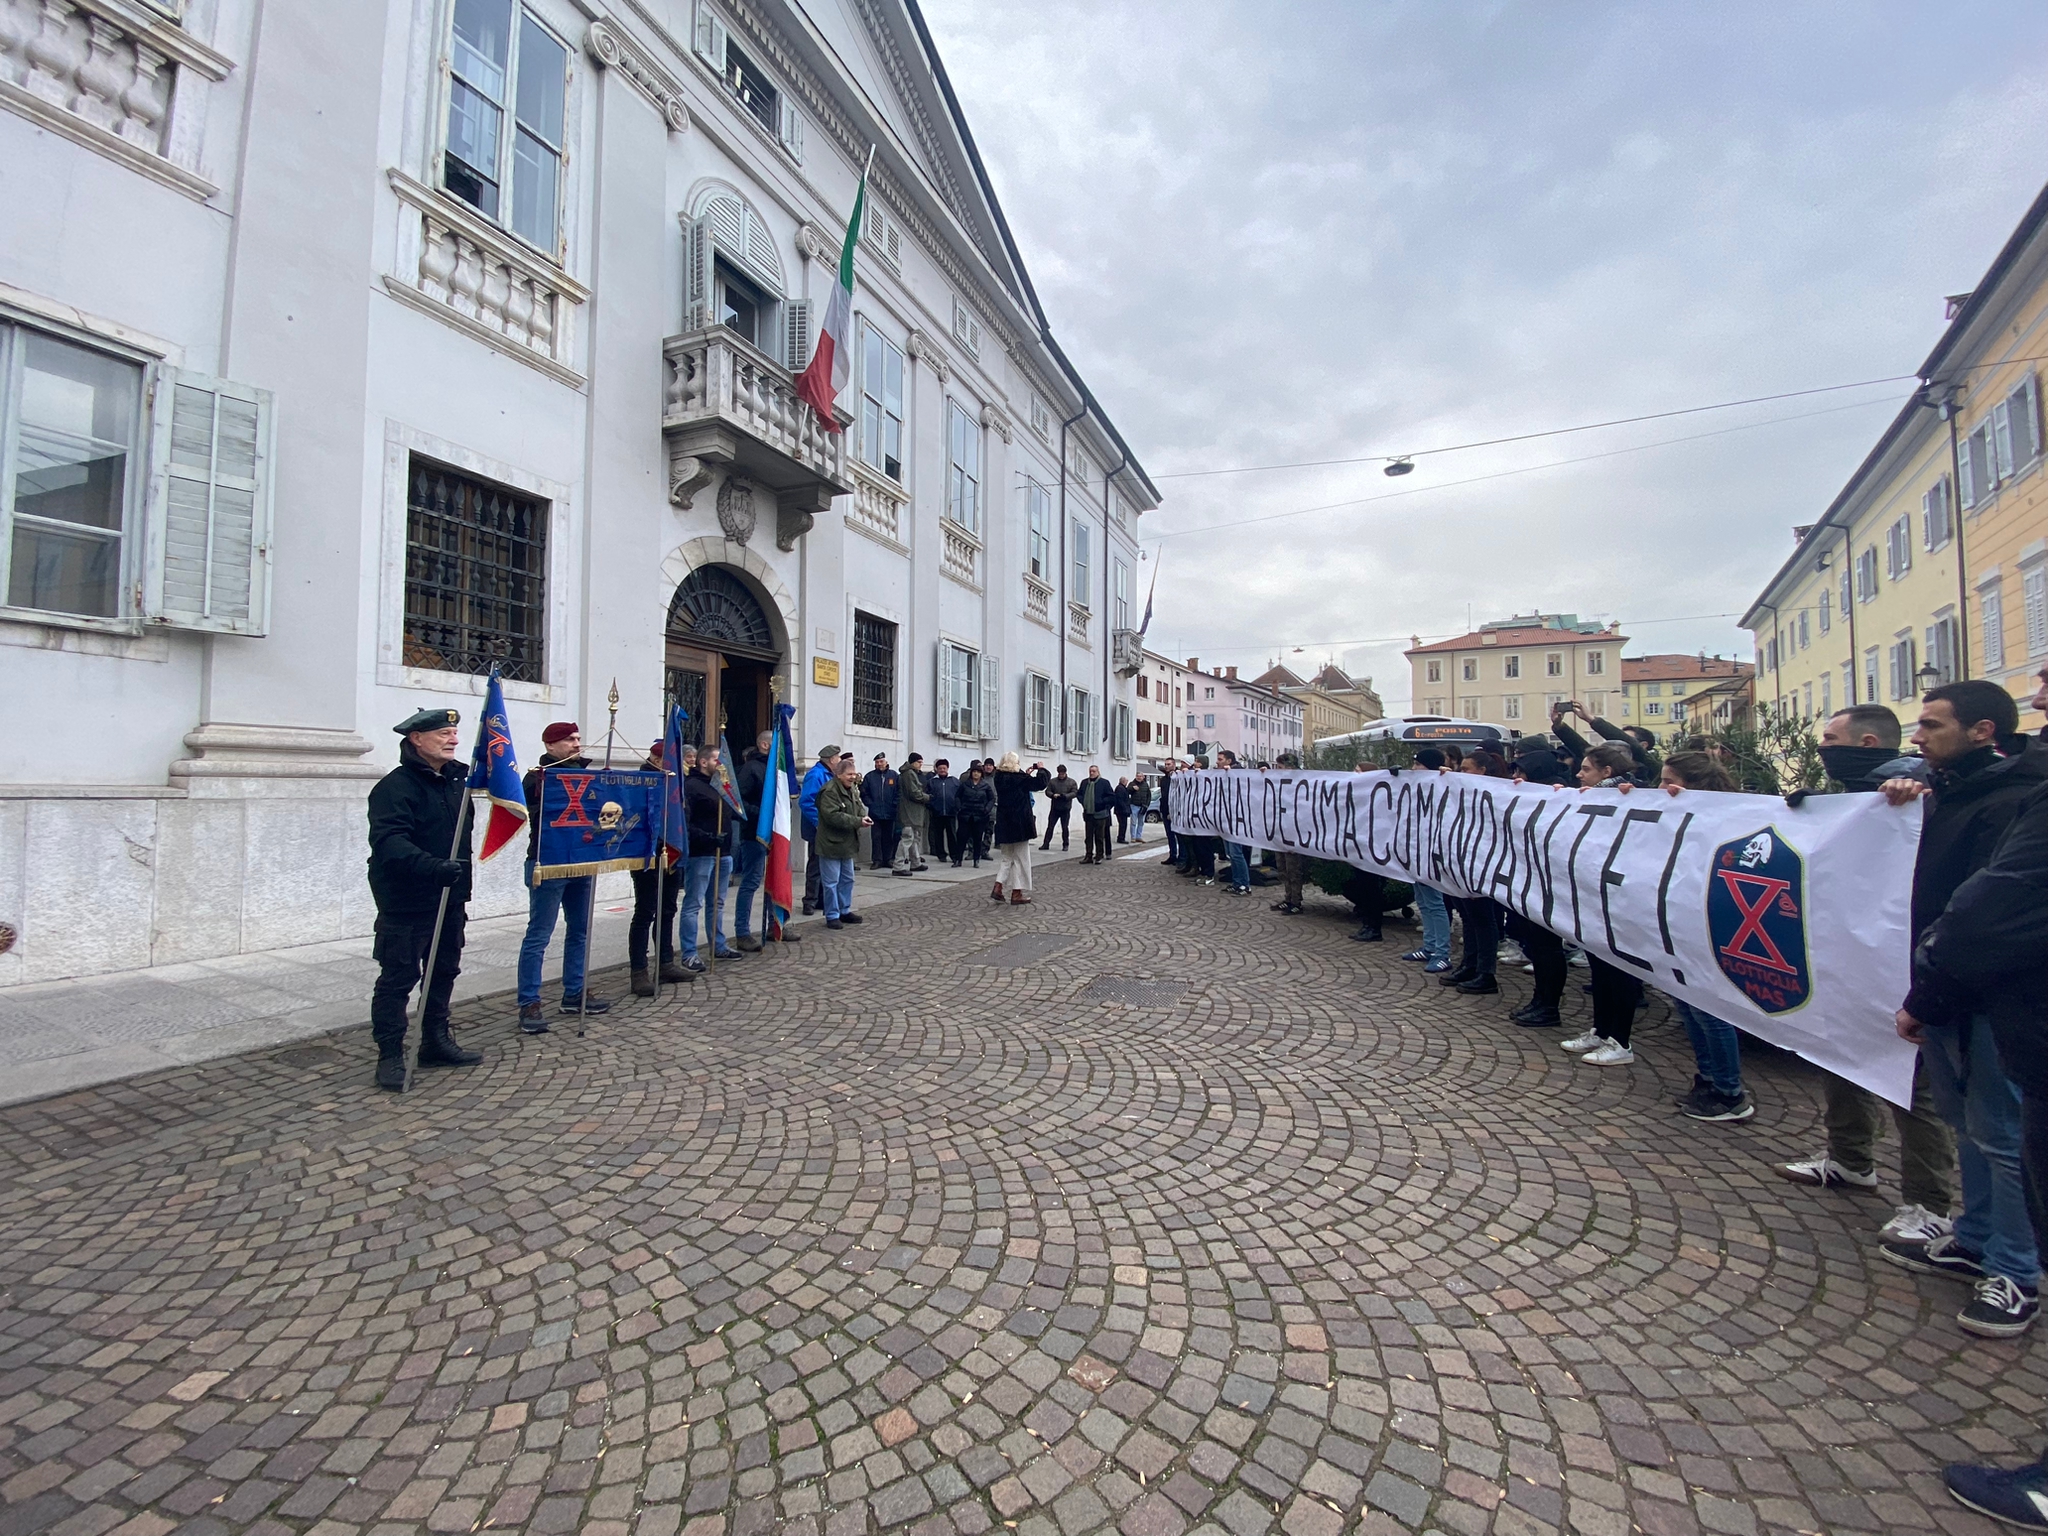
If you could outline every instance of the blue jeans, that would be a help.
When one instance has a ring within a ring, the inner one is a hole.
[[[567,919],[562,982],[564,998],[580,997],[583,990],[588,950],[588,932],[594,889],[594,877],[589,876],[543,881],[537,888],[533,882],[534,861],[528,861],[525,868],[529,899],[529,921],[518,961],[518,1002],[523,1006],[540,1002],[544,959],[559,915]]]
[[[1450,919],[1442,893],[1435,888],[1415,883],[1412,888],[1423,931],[1422,949],[1428,962],[1448,962],[1450,955]]]
[[[2039,1258],[2021,1174],[2021,1095],[2001,1066],[1987,1016],[1978,1015],[1961,1025],[1928,1025],[1921,1050],[1928,1090],[1938,1113],[1955,1129],[1963,1207],[1955,1220],[1955,1241],[1964,1250],[1980,1255],[1987,1274],[2002,1275],[2032,1294],[2039,1285]]]
[[[856,860],[852,858],[838,859],[827,858],[820,861],[821,868],[820,885],[824,914],[829,919],[836,919],[851,911],[854,889]]]
[[[686,878],[680,916],[680,948],[685,959],[696,960],[708,896],[714,953],[728,949],[724,926],[724,902],[732,865],[730,856],[689,857],[686,863]]]
[[[1249,850],[1244,846],[1227,842],[1226,847],[1230,861],[1231,875],[1233,887],[1240,890],[1249,888],[1250,880]]]
[[[1739,1035],[1735,1027],[1673,995],[1669,1000],[1685,1028],[1694,1050],[1698,1073],[1708,1081],[1717,1092],[1727,1097],[1738,1097],[1743,1091],[1740,1067]]]
[[[733,928],[736,937],[748,937],[752,932],[752,919],[755,902],[764,884],[768,849],[749,834],[740,838],[733,862],[737,883]]]

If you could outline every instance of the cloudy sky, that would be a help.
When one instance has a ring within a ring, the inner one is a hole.
[[[2048,174],[2048,9],[2033,0],[1815,4],[1254,3],[1250,0],[921,0],[1055,329],[1167,497],[1143,522],[1149,554],[1164,561],[1152,637],[1158,649],[1257,670],[1275,656],[1316,663],[1332,652],[1377,680],[1391,710],[1407,704],[1406,640],[1537,607],[1625,621],[1631,650],[1750,651],[1733,621],[1834,494],[1910,388],[1898,383],[1419,460],[1415,474],[1392,481],[1375,465],[1177,478],[1176,472],[1427,450],[1499,436],[1913,372],[1942,328],[1944,295],[1971,288]]]

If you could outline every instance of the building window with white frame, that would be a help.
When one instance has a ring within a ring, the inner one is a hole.
[[[1517,655],[1509,655],[1503,659],[1503,677],[1510,680],[1521,678],[1521,657]]]
[[[1132,728],[1132,713],[1129,704],[1118,702],[1112,707],[1111,756],[1119,760],[1129,760],[1133,755]]]
[[[1442,672],[1442,662],[1438,660],[1428,660],[1426,664],[1426,681],[1430,683],[1439,683],[1443,681]]]
[[[1957,622],[1952,611],[1944,611],[1925,630],[1925,661],[1937,671],[1936,686],[1953,682],[1958,679],[1959,656],[1958,651]]]
[[[6,602],[9,607],[89,618],[124,618],[126,574],[133,564],[128,535],[137,520],[137,461],[143,370],[139,365],[38,331],[0,324],[0,461],[10,472],[0,487],[0,517],[5,523]]]
[[[946,507],[948,519],[971,531],[979,530],[980,446],[980,425],[957,401],[949,402],[948,417],[949,468]]]
[[[1518,695],[1508,695],[1503,698],[1503,716],[1504,720],[1519,721],[1522,717],[1522,698]]]
[[[1604,651],[1594,650],[1585,653],[1584,660],[1585,670],[1588,676],[1599,676],[1604,674]]]
[[[495,664],[507,681],[546,682],[548,540],[551,508],[546,500],[468,475],[415,454],[409,461],[405,570],[404,659],[406,666],[467,675],[485,675]]]
[[[1878,555],[1875,545],[1867,547],[1857,558],[1855,564],[1856,598],[1860,603],[1874,601],[1878,593]]]
[[[887,730],[895,729],[897,624],[857,610],[854,619],[851,721],[854,725]]]
[[[981,700],[981,658],[974,650],[943,640],[939,645],[939,693],[936,728],[940,734],[957,739],[978,739],[981,735],[979,716]]]
[[[2002,581],[1996,575],[1979,587],[1979,609],[1982,629],[1981,650],[1984,670],[1988,674],[2002,671],[2006,665],[2002,604]]]
[[[1025,676],[1025,701],[1024,738],[1026,747],[1047,752],[1053,749],[1056,692],[1054,680],[1043,674],[1032,672]]]
[[[560,209],[569,49],[516,0],[455,0],[448,63],[448,114],[442,182],[447,191],[551,257],[559,259],[561,244]]]
[[[1091,566],[1090,545],[1090,525],[1076,518],[1073,527],[1072,577],[1074,590],[1069,594],[1070,600],[1085,608],[1089,606]]]
[[[892,480],[901,482],[904,414],[904,359],[901,350],[888,341],[872,324],[862,324],[862,383],[860,457],[863,463]]]
[[[1131,627],[1131,570],[1123,560],[1117,559],[1113,561],[1112,603],[1113,607],[1113,626],[1115,630],[1128,631]]]
[[[1818,599],[1818,625],[1820,633],[1826,636],[1832,629],[1832,592],[1825,584],[1820,591]]]
[[[1562,676],[1564,672],[1563,659],[1562,655],[1558,653],[1551,653],[1546,656],[1546,676],[1553,677]]]
[[[1050,539],[1051,501],[1049,490],[1034,481],[1026,481],[1028,534],[1028,571],[1031,576],[1046,584],[1051,582],[1051,543]]]
[[[1070,685],[1068,691],[1065,732],[1065,750],[1072,753],[1085,754],[1092,753],[1098,720],[1094,698],[1086,689]]]
[[[2029,660],[2048,654],[2048,563],[2037,563],[2022,573],[2024,623]]]
[[[1478,677],[1478,663],[1475,657],[1462,660],[1461,674],[1464,681],[1476,681]]]

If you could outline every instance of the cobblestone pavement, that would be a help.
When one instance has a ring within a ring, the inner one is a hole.
[[[1768,1161],[1818,1145],[1817,1084],[1797,1062],[1752,1058],[1755,1122],[1700,1126],[1670,1109],[1691,1061],[1661,1006],[1639,1031],[1635,1068],[1587,1069],[1503,1018],[1507,999],[1453,999],[1384,947],[1353,944],[1332,903],[1294,922],[1134,862],[1047,871],[1031,908],[996,907],[976,888],[950,889],[593,1022],[590,1034],[519,1039],[499,1006],[465,1005],[484,1068],[430,1075],[404,1099],[371,1092],[365,1036],[227,1060],[0,1111],[0,1535],[513,1530],[617,1536],[774,1532],[1282,1532],[1991,1531],[1940,1491],[1942,1460],[2033,1451],[2046,1381],[2033,1344],[1969,1341],[1950,1320],[1961,1293],[1876,1260],[1880,1198],[1799,1190],[1772,1177]]]

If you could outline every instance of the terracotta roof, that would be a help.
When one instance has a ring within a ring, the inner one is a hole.
[[[1327,664],[1315,677],[1314,682],[1328,691],[1359,691],[1359,683],[1333,664]]]
[[[1304,686],[1304,680],[1283,665],[1276,664],[1254,680],[1270,687],[1293,687]]]
[[[1623,684],[1642,682],[1717,677],[1725,678],[1753,675],[1754,669],[1750,663],[1720,658],[1702,658],[1695,654],[1659,654],[1640,657],[1624,657],[1621,663]]]
[[[1604,643],[1626,643],[1627,636],[1614,632],[1588,632],[1530,627],[1525,628],[1478,631],[1452,639],[1408,648],[1404,653],[1409,656],[1484,648],[1488,650],[1529,646]],[[1482,635],[1492,636],[1492,644],[1484,644]]]

